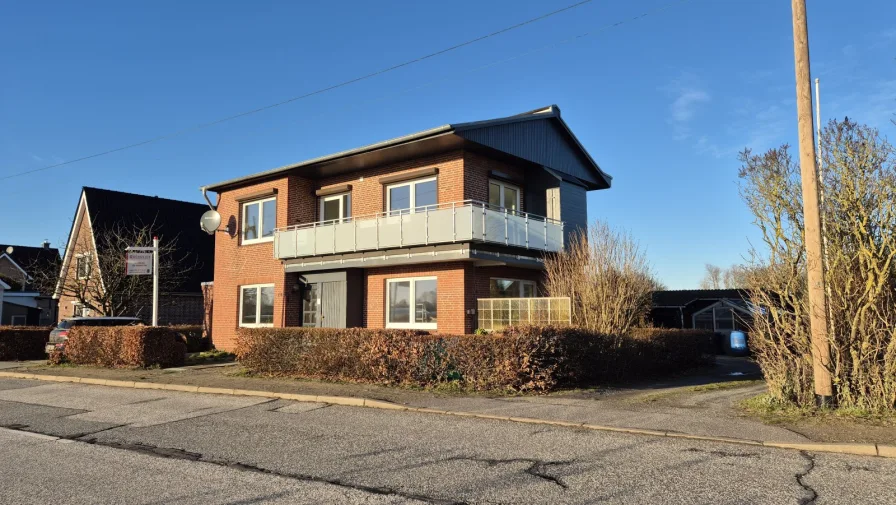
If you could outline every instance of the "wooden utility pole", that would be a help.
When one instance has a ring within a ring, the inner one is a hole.
[[[812,348],[814,385],[817,404],[824,406],[829,405],[833,399],[832,381],[830,370],[830,349],[826,316],[826,301],[824,285],[824,265],[823,260],[821,218],[819,207],[818,175],[816,165],[815,145],[813,137],[812,92],[809,56],[808,35],[805,0],[792,0],[792,9],[797,105],[800,161],[804,215],[805,240],[807,255],[811,342]]]

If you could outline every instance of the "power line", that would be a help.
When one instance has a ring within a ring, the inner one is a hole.
[[[485,39],[537,21],[591,2],[593,0],[586,0],[546,14],[460,44],[376,72],[335,85],[252,110],[143,141],[75,159],[39,168],[3,176],[0,180],[5,180],[118,152],[163,140],[273,108],[315,95],[394,70]],[[455,71],[448,75],[369,101],[371,102],[380,101],[441,82],[448,78],[475,73],[511,61],[594,35],[666,10],[678,4],[684,3],[690,0],[675,0],[635,16],[603,25],[595,29],[505,58],[459,72]]]
[[[4,180],[99,157],[160,141],[236,119],[288,104],[306,98],[327,92],[384,74],[461,48],[505,33],[579,7],[594,0],[583,0],[578,2],[499,30],[399,64],[307,93],[289,98],[285,100],[195,126],[127,145],[86,156],[42,167],[3,176],[0,180]]]

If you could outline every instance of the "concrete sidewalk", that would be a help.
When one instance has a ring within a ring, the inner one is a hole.
[[[453,394],[365,384],[353,384],[306,380],[250,377],[241,376],[239,366],[201,366],[155,370],[117,370],[87,367],[24,366],[4,371],[143,383],[173,384],[225,390],[245,390],[306,395],[370,399],[393,403],[400,406],[508,417],[520,417],[622,428],[663,431],[700,436],[725,437],[760,441],[807,442],[809,438],[782,427],[767,425],[759,421],[738,415],[734,407],[738,401],[762,393],[764,385],[744,381],[745,386],[704,392],[693,391],[690,385],[736,378],[749,378],[752,372],[736,371],[743,367],[740,362],[721,360],[716,370],[674,379],[664,384],[646,383],[625,389],[576,390],[546,395],[518,395]]]

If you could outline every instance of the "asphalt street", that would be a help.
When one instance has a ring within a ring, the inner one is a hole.
[[[181,504],[204,503],[388,503],[551,504],[564,503],[751,504],[896,504],[896,460],[802,452],[758,447],[581,430],[447,416],[263,399],[20,380],[0,380],[0,469],[0,502],[12,504],[75,503]]]

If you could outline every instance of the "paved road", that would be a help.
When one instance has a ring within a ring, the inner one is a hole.
[[[235,397],[0,379],[0,424],[12,429],[0,431],[0,496],[4,503],[232,503],[460,503],[555,504],[559,503],[766,504],[896,504],[896,460],[806,453],[765,448],[557,428],[445,416]],[[35,437],[20,430],[42,433],[51,437]]]

